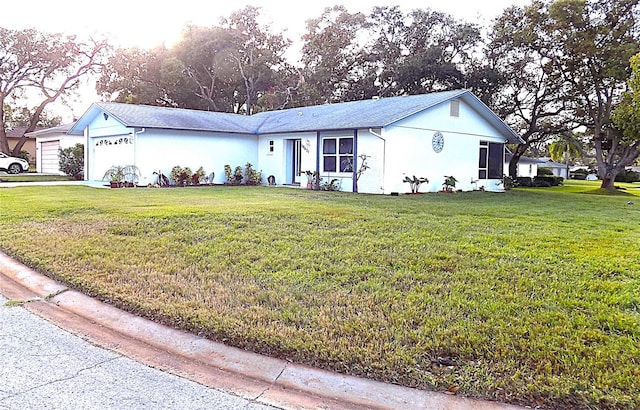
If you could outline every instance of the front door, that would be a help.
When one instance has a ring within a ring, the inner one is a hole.
[[[291,168],[292,172],[291,179],[292,183],[296,184],[300,184],[301,180],[301,157],[302,143],[301,139],[294,139],[292,146],[292,153],[291,157],[292,161]]]

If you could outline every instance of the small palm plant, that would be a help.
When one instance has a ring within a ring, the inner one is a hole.
[[[411,193],[415,193],[419,192],[419,188],[422,183],[427,183],[430,181],[425,177],[416,177],[414,174],[411,179],[409,176],[405,176],[403,180],[404,183],[409,183],[410,185]]]
[[[453,176],[445,176],[445,180],[443,184],[444,191],[448,192],[452,192],[455,188],[456,184],[456,182],[460,182]]]

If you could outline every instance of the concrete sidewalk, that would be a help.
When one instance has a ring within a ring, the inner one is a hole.
[[[238,408],[261,409],[270,407],[300,409],[379,409],[514,410],[520,407],[491,402],[473,400],[441,393],[418,390],[330,372],[259,355],[213,342],[195,335],[169,328],[128,313],[67,288],[0,253],[0,293],[9,299],[9,308],[1,298],[0,347],[4,354],[0,361],[0,407],[17,408],[41,407],[43,403],[52,408],[130,408],[134,407],[189,408]],[[7,335],[5,320],[22,322],[29,311],[76,335],[75,337],[43,320],[27,320],[28,324],[20,324]],[[56,348],[78,337],[111,351],[106,351],[84,343],[73,348],[74,353],[86,350],[86,354],[68,354]],[[123,356],[163,371],[159,372],[148,368],[127,367],[135,363]],[[87,383],[77,387],[63,387],[65,379]],[[22,348],[27,345],[36,346],[40,353],[23,353]],[[121,364],[127,365],[106,374],[101,370]],[[56,383],[42,379],[49,371]],[[19,403],[18,396],[28,401]],[[4,351],[13,353],[5,358]],[[190,380],[175,378],[174,374]]]

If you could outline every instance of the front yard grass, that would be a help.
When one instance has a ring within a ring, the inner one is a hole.
[[[74,180],[72,177],[60,175],[47,175],[26,173],[18,174],[8,174],[4,172],[0,172],[0,183],[5,182],[38,182],[61,181],[70,181]]]
[[[141,315],[236,346],[324,368],[418,388],[450,391],[469,396],[550,408],[640,408],[640,190],[629,184],[623,195],[584,195],[598,188],[593,182],[569,182],[564,188],[518,189],[500,194],[479,192],[391,197],[288,189],[228,187],[109,190],[70,186],[0,189],[0,249],[29,265],[90,294]]]

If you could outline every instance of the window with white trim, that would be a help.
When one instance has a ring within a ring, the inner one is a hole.
[[[324,138],[322,144],[323,163],[322,172],[353,172],[353,137],[338,137],[336,138]]]

